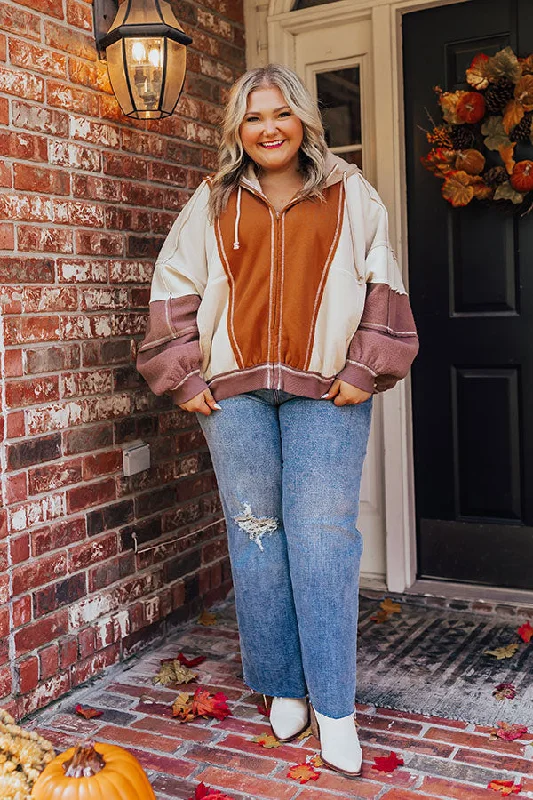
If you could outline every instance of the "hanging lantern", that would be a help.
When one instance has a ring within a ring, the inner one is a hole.
[[[117,0],[95,0],[94,8],[97,43],[101,51],[105,50],[110,81],[114,92],[124,114],[139,119],[156,119],[172,114],[180,96],[186,73],[186,46],[193,41],[183,30],[170,5],[166,0],[125,0],[120,6],[113,22],[105,34],[98,35],[109,14],[110,4],[115,4]]]

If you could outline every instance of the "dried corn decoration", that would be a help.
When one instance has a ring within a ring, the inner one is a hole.
[[[29,800],[32,788],[39,775],[47,764],[52,761],[55,756],[53,745],[35,732],[22,729],[6,711],[0,709],[0,800]]]

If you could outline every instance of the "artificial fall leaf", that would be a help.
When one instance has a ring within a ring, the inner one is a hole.
[[[444,198],[454,207],[459,207],[466,206],[474,198],[474,193],[471,178],[466,172],[460,170],[449,173],[445,180],[441,190]]]
[[[184,722],[190,721],[194,719],[196,715],[192,708],[192,694],[180,692],[172,705],[172,716],[178,718],[179,721]]]
[[[159,672],[154,678],[154,683],[159,683],[162,685],[166,685],[170,683],[187,683],[193,681],[198,677],[196,673],[180,663],[176,658],[175,660],[163,662]]]
[[[517,632],[524,643],[529,643],[533,637],[533,628],[528,619],[528,621],[521,626],[520,627]]]
[[[271,734],[266,732],[252,738],[252,742],[253,741],[261,746],[266,749],[270,749],[280,747],[281,743]]]
[[[495,656],[497,660],[502,660],[508,658],[512,658],[520,646],[518,643],[513,643],[505,646],[499,647],[489,651],[484,651],[484,654]]]
[[[520,793],[521,789],[521,784],[517,784],[515,785],[513,780],[493,780],[488,784],[488,788],[495,791],[499,791],[504,796],[508,796],[512,794],[516,794]]]
[[[309,726],[297,736],[297,741],[302,741],[308,738],[313,735],[311,726]]]
[[[484,139],[484,143],[487,148],[491,150],[498,150],[500,146],[509,146],[511,143],[504,129],[502,116],[489,116],[488,120],[481,126],[481,132],[485,138]]]
[[[471,148],[458,152],[455,161],[455,166],[457,170],[462,170],[471,175],[478,175],[483,171],[485,164],[485,158],[480,151],[472,148]]]
[[[517,57],[511,47],[506,47],[495,54],[494,56],[490,57],[487,66],[487,73],[492,82],[499,78],[504,77],[508,78],[515,83],[520,76],[521,70]]]
[[[203,782],[196,786],[194,797],[189,798],[189,800],[233,800],[229,796],[225,795],[219,790],[213,789],[206,786]]]
[[[440,105],[445,122],[452,124],[459,124],[459,120],[457,114],[457,106],[464,92],[443,92],[440,86],[436,86],[434,89],[438,96],[438,101]]]
[[[494,189],[486,184],[481,180],[479,183],[477,182],[473,184],[474,196],[476,199],[481,200],[491,199],[494,194]]]
[[[389,619],[389,614],[382,610],[380,610],[370,617],[371,620],[381,624]]]
[[[437,176],[442,178],[453,169],[456,158],[456,150],[439,147],[433,149],[425,156],[421,157],[421,162],[425,168]]]
[[[203,609],[202,613],[199,618],[197,622],[202,625],[207,626],[211,626],[216,624],[216,616],[214,613],[210,612],[206,609]]]
[[[533,55],[530,55],[524,58],[519,58],[519,62],[521,69],[523,75],[529,75],[533,74]]]
[[[270,710],[264,705],[258,705],[257,708],[258,713],[265,717],[269,718],[270,716]]]
[[[371,767],[381,772],[391,773],[399,766],[403,765],[403,759],[391,750],[389,756],[378,756],[374,758],[374,763]]]
[[[504,164],[506,170],[509,175],[512,174],[515,166],[514,153],[515,143],[509,143],[508,145],[504,144],[499,145],[497,149]]]
[[[398,603],[394,603],[391,598],[385,598],[380,604],[380,608],[384,611],[389,614],[396,613],[401,613],[401,605]]]
[[[484,90],[489,86],[488,67],[489,58],[485,53],[480,53],[475,56],[470,66],[466,71],[466,80],[472,87],[478,90]]]
[[[196,716],[214,717],[219,720],[224,720],[231,712],[227,705],[227,698],[222,692],[218,692],[212,695],[206,690],[199,686],[195,692],[192,702],[192,710]]]
[[[508,134],[512,131],[512,129],[520,123],[525,113],[525,108],[519,100],[513,99],[507,103],[504,111],[503,124],[504,131]]]
[[[490,733],[490,738],[494,740],[498,738],[507,741],[513,741],[521,738],[529,733],[528,728],[529,727],[518,724],[510,724],[503,721],[499,721],[496,728],[493,728]]]
[[[517,82],[515,87],[514,94],[515,99],[519,102],[526,111],[530,111],[533,110],[533,75],[523,75]]]
[[[509,181],[506,182],[497,187],[494,196],[494,200],[511,200],[512,203],[517,205],[523,202],[525,195],[515,190],[511,185]]]
[[[177,658],[180,664],[184,665],[186,667],[191,668],[199,665],[206,660],[206,656],[199,656],[194,658],[188,659],[181,651]]]
[[[80,704],[77,704],[75,708],[75,713],[79,715],[88,720],[102,716],[104,712],[103,711],[88,707],[84,707]]]
[[[309,757],[308,763],[312,766],[316,768],[320,768],[320,767],[324,766],[324,762],[319,754],[316,754],[316,755]]]
[[[496,686],[493,695],[497,700],[514,699],[516,694],[516,690],[514,684],[510,683],[501,683]]]
[[[287,777],[299,781],[300,784],[304,784],[311,780],[318,780],[321,773],[316,771],[311,765],[305,763],[291,766],[287,774]]]

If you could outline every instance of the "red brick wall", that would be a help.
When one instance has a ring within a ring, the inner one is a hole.
[[[221,512],[208,453],[195,418],[149,392],[134,368],[135,348],[144,330],[153,260],[176,214],[206,173],[215,168],[218,127],[228,87],[244,68],[242,0],[175,1],[175,11],[195,43],[189,48],[187,86],[174,116],[158,122],[135,122],[122,116],[109,86],[104,64],[98,61],[92,34],[92,4],[75,0],[0,0],[0,293],[3,304],[0,326],[2,367],[2,505],[0,509],[0,703],[22,716],[44,705],[124,657],[227,592],[230,577],[221,521]],[[139,437],[151,444],[153,468],[131,479],[122,476],[122,445]],[[134,531],[141,548],[151,548],[137,555],[132,547]]]

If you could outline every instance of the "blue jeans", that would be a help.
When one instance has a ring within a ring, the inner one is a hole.
[[[229,551],[233,577],[245,683],[254,690],[267,695],[302,698],[308,695],[316,711],[335,719],[353,713],[356,687],[356,640],[357,634],[359,573],[363,539],[357,527],[360,481],[370,427],[372,398],[360,405],[337,406],[330,400],[316,400],[271,389],[261,389],[220,400],[221,409],[208,416],[196,413],[210,450],[227,525]]]

